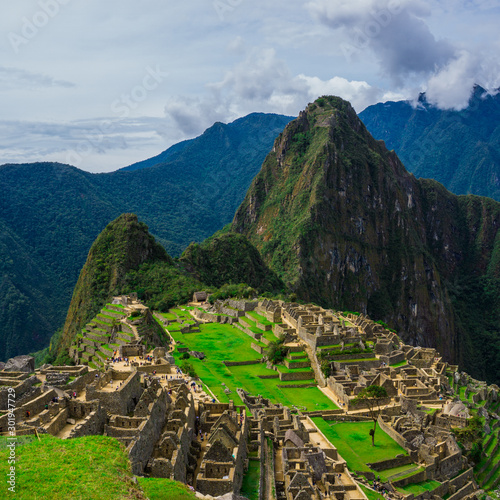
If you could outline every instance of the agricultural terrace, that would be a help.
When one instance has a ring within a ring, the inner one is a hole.
[[[260,360],[263,356],[250,347],[252,343],[256,343],[254,339],[234,326],[214,323],[200,325],[200,332],[182,334],[180,322],[170,323],[168,328],[177,345],[173,354],[180,367],[186,361],[181,358],[182,354],[178,352],[178,348],[186,347],[193,351],[203,352],[207,357],[203,360],[191,357],[187,360],[194,368],[197,374],[221,403],[232,400],[239,405],[243,404],[236,391],[239,387],[253,395],[261,395],[275,403],[280,403],[291,408],[298,407],[309,411],[335,409],[339,408],[315,386],[310,388],[310,384],[315,384],[314,375],[311,369],[297,370],[310,372],[310,379],[292,382],[282,381],[278,378],[262,379],[262,376],[279,376],[278,372],[267,368],[264,363],[250,365],[225,367],[223,361],[239,362]],[[186,311],[175,309],[170,312],[182,320],[192,319],[186,307]],[[293,370],[279,364],[279,371],[288,373]],[[232,391],[228,394],[225,390]]]

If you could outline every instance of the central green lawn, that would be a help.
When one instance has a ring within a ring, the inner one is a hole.
[[[279,388],[278,385],[283,385],[315,383],[313,370],[296,370],[311,372],[311,379],[307,381],[281,381],[277,379],[260,379],[258,375],[279,375],[276,371],[267,369],[263,363],[251,365],[226,367],[222,361],[239,361],[260,360],[262,356],[251,348],[251,344],[256,342],[248,335],[231,325],[213,324],[200,325],[200,333],[180,334],[179,326],[173,325],[168,329],[175,340],[192,350],[204,352],[207,357],[203,361],[190,357],[188,362],[192,364],[197,374],[221,402],[232,400],[239,405],[243,404],[236,391],[239,387],[254,395],[261,395],[275,403],[281,403],[288,406],[302,406],[310,410],[338,409],[336,405],[316,387],[308,388]],[[174,356],[178,365],[183,363],[179,353],[175,352]],[[279,369],[286,372],[295,371],[280,365]],[[223,391],[227,388],[232,391],[229,395]]]
[[[371,446],[371,437],[368,432],[373,426],[373,422],[355,422],[339,423],[326,421],[319,417],[315,417],[313,420],[315,424],[332,444],[337,448],[339,453],[346,462],[350,470],[359,471],[368,471],[370,470],[366,464],[377,462],[393,458],[399,454],[407,455],[406,451],[380,428],[377,423],[377,428],[375,436],[375,446]]]
[[[181,325],[168,328],[171,334],[176,342],[181,342],[193,350],[204,352],[211,361],[229,361],[234,362],[247,361],[261,359],[261,355],[251,348],[251,344],[255,341],[248,335],[231,325],[211,323],[209,324],[200,325],[201,332],[184,334],[180,333]]]

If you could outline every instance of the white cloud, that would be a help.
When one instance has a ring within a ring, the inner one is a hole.
[[[253,111],[274,112],[295,115],[320,94],[336,94],[351,101],[358,112],[375,101],[413,97],[426,88],[436,105],[450,107],[463,106],[472,81],[490,89],[500,85],[498,30],[500,7],[498,0],[297,0],[249,1],[220,0],[231,7],[221,21],[212,0],[191,0],[185,3],[161,0],[95,0],[60,2],[60,10],[33,32],[27,43],[20,44],[17,54],[9,40],[10,32],[21,36],[26,25],[42,18],[40,0],[25,2],[6,2],[0,20],[2,60],[0,70],[0,104],[3,120],[12,124],[12,128],[0,125],[0,160],[19,161],[42,159],[64,161],[64,153],[86,138],[102,115],[116,124],[116,129],[101,140],[80,166],[90,170],[111,170],[158,153],[176,141],[199,134],[215,121],[228,121]],[[112,104],[141,85],[147,68],[160,66],[168,74],[157,88],[134,102],[128,117],[113,114]],[[133,120],[141,124],[140,131],[132,126]]]
[[[50,76],[44,74],[32,72],[17,68],[7,67],[0,66],[0,92],[8,90],[31,89],[41,89],[51,87],[59,87],[68,88],[75,87],[74,83],[64,80],[58,80]]]
[[[403,94],[407,94],[412,87],[426,90],[429,101],[439,107],[447,109],[462,109],[467,106],[473,85],[477,83],[490,88],[497,83],[500,65],[497,53],[484,44],[465,43],[435,36],[432,32],[429,24],[436,13],[446,12],[448,18],[455,11],[462,16],[462,23],[473,13],[499,7],[498,3],[485,0],[454,2],[431,0],[360,0],[356,2],[340,0],[333,3],[328,0],[313,0],[306,5],[314,17],[325,25],[344,34],[345,40],[342,44],[344,54],[350,63],[355,58],[360,61],[369,60],[373,55],[377,58],[381,74],[386,75],[392,80],[394,89],[401,89]]]
[[[253,48],[247,52],[243,59],[227,72],[221,81],[207,84],[205,96],[196,99],[180,96],[172,99],[165,107],[166,115],[175,122],[177,128],[190,137],[201,132],[215,121],[229,121],[254,111],[264,111],[296,116],[310,102],[322,95],[333,94],[350,101],[358,112],[388,96],[383,90],[370,86],[366,81],[350,81],[341,77],[334,77],[328,80],[323,80],[316,76],[308,76],[304,74],[293,75],[284,60],[279,59],[274,49]],[[402,99],[408,96],[391,93],[391,98]]]
[[[431,76],[427,83],[427,100],[432,104],[444,109],[462,109],[467,107],[473,86],[477,81],[478,69],[478,61],[468,51],[462,51],[458,57],[452,60],[445,66]]]
[[[383,2],[376,0],[363,0],[356,2],[345,0],[333,3],[328,0],[316,0],[308,3],[309,9],[318,20],[335,30],[343,30],[347,38],[343,45],[344,53],[348,59],[354,54],[368,51],[376,54],[382,70],[392,78],[398,86],[402,86],[405,77],[432,72],[436,66],[444,66],[454,55],[454,47],[449,41],[436,39],[423,19],[431,14],[428,5],[418,0],[387,0]]]

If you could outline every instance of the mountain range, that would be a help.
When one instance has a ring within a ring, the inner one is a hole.
[[[207,288],[223,296],[239,285],[337,308],[359,310],[398,329],[406,342],[437,347],[449,361],[460,363],[474,376],[492,381],[500,379],[500,347],[498,343],[500,240],[498,236],[499,204],[490,199],[473,196],[454,196],[436,181],[419,179],[408,173],[394,151],[388,151],[383,142],[374,140],[349,104],[337,98],[324,97],[309,106],[296,120],[278,115],[253,114],[228,125],[217,123],[198,138],[178,144],[156,157],[109,174],[91,174],[63,164],[4,165],[0,167],[0,216],[1,322],[0,355],[4,358],[46,346],[50,334],[61,325],[73,292],[65,327],[55,338],[52,356],[63,353],[82,324],[113,294],[135,291],[152,307],[165,311],[172,304],[187,300],[194,289]],[[157,245],[161,243],[175,257],[191,242],[207,239],[201,244],[191,244],[177,261]],[[230,221],[236,211],[233,223],[211,238],[212,234]],[[123,257],[139,249],[139,254],[130,262]],[[109,221],[128,211],[139,215],[124,215],[108,226]],[[95,239],[75,289],[78,274]],[[152,257],[144,248],[155,249]]]
[[[486,197],[453,195],[436,181],[416,178],[406,170],[396,154],[371,136],[349,103],[334,97],[324,97],[309,105],[278,137],[248,191],[231,224],[201,244],[192,244],[176,262],[159,251],[154,259],[150,250],[156,245],[135,216],[123,215],[107,228],[93,246],[75,291],[58,351],[61,355],[84,323],[113,294],[137,291],[148,306],[165,310],[174,300],[183,301],[197,288],[211,291],[242,283],[275,296],[286,296],[342,310],[360,311],[395,328],[404,340],[416,345],[437,347],[449,362],[456,363],[475,376],[496,382],[500,381],[500,347],[498,327],[500,320],[500,203]],[[93,313],[88,306],[93,299],[95,303]]]
[[[500,202],[500,93],[492,94],[476,84],[470,99],[468,107],[460,111],[439,109],[428,102],[425,94],[421,94],[416,104],[406,101],[381,103],[367,108],[359,115],[369,131],[377,139],[384,140],[388,149],[394,149],[408,170],[418,177],[431,178],[438,181],[455,194],[473,194],[490,197]]]
[[[147,224],[159,242],[173,255],[178,255],[193,241],[202,241],[231,221],[253,178],[258,171],[274,140],[292,118],[278,115],[254,113],[229,124],[216,123],[198,138],[174,146],[155,158],[109,174],[92,174],[67,165],[52,163],[42,163],[0,166],[0,325],[0,360],[45,347],[52,333],[63,324],[75,285],[92,243],[111,220],[126,212],[135,212]]]

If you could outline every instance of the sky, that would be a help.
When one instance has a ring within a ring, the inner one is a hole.
[[[227,123],[252,112],[280,113],[295,116],[319,96],[332,93],[350,101],[358,113],[369,105],[390,100],[416,99],[423,90],[432,104],[443,109],[461,109],[466,107],[472,88],[476,82],[492,92],[500,86],[500,0],[191,0],[183,2],[168,0],[4,0],[0,22],[0,164],[51,161],[66,163],[91,172],[109,172],[155,155],[182,140],[198,136],[216,121]]]

